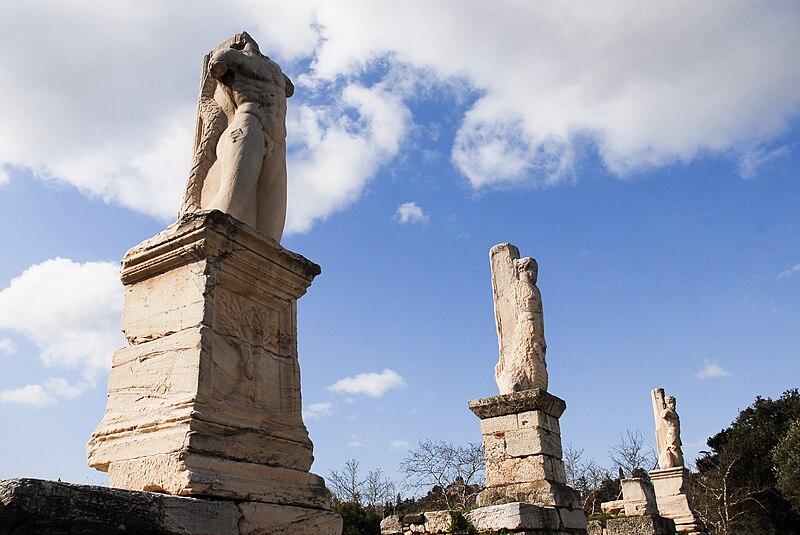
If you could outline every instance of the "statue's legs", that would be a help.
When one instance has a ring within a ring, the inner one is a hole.
[[[256,228],[256,191],[266,150],[264,133],[257,118],[249,113],[237,112],[226,130],[221,136],[216,149],[220,166],[220,183],[218,191],[206,208],[210,209],[219,209]]]
[[[286,150],[285,141],[281,140],[269,153],[265,155],[262,170],[257,189],[257,201],[256,228],[274,240],[280,242],[286,219],[287,190]]]

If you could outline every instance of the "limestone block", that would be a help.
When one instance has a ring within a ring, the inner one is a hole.
[[[626,517],[608,520],[606,531],[607,535],[673,535],[676,533],[674,524],[671,520],[655,515],[638,516]]]
[[[581,508],[572,509],[560,507],[557,509],[561,522],[561,528],[569,530],[586,530],[588,523],[586,512]]]
[[[449,511],[433,511],[429,512],[425,512],[424,515],[425,522],[424,523],[426,533],[435,534],[449,533],[452,532],[453,522],[453,514]]]
[[[478,494],[477,500],[478,506],[486,506],[517,501],[543,506],[558,506],[572,508],[581,508],[581,503],[579,493],[565,484],[544,480],[530,482],[509,484],[486,488]]]
[[[265,503],[246,502],[237,504],[242,516],[238,526],[239,535],[342,535],[342,517],[337,513],[315,509],[286,506]]]
[[[123,533],[165,535],[237,535],[241,514],[234,502],[218,500],[204,500],[146,492],[137,492],[101,487],[31,479],[0,480],[0,532],[14,534],[86,535],[102,533]]]
[[[625,516],[654,515],[658,514],[658,508],[656,503],[655,492],[652,483],[644,479],[638,478],[632,478],[628,479],[623,479],[621,483],[623,496]]]
[[[506,432],[518,429],[517,414],[510,414],[499,416],[486,418],[481,420],[481,431],[482,435],[487,435]]]
[[[517,414],[529,411],[539,410],[552,417],[559,418],[566,408],[566,403],[561,399],[541,389],[534,389],[469,401],[468,405],[471,411],[482,420],[488,418],[505,415]]]
[[[383,519],[380,524],[381,535],[398,535],[403,533],[403,527],[400,515],[392,515]]]
[[[514,531],[532,529],[558,529],[560,525],[559,515],[555,508],[539,506],[527,503],[514,502],[510,503],[479,508],[465,513],[465,517],[479,532],[507,530]]]
[[[517,416],[518,422],[518,426],[520,429],[533,428],[542,428],[559,436],[560,441],[560,428],[559,419],[538,410],[520,412]]]
[[[523,457],[531,455],[543,454],[560,459],[562,456],[562,451],[560,435],[550,432],[542,428],[534,427],[529,427],[505,432],[506,454],[511,457]]]
[[[625,512],[624,502],[624,500],[611,500],[613,501],[601,502],[601,512],[605,514],[618,515]]]
[[[704,533],[705,529],[702,522],[693,507],[690,490],[688,470],[683,467],[652,470],[649,474],[654,488],[659,515],[674,520],[676,532],[689,533]]]
[[[483,435],[483,451],[484,459],[489,460],[501,460],[507,458],[506,449],[505,433],[498,433],[496,434]]]
[[[181,495],[215,496],[230,499],[238,499],[321,509],[330,509],[330,495],[321,477],[304,471],[243,462],[217,457],[184,453],[173,453],[138,458],[111,463],[108,470],[109,484],[114,487],[135,490],[155,490]]]

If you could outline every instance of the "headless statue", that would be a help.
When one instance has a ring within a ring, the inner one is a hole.
[[[511,244],[503,243],[493,247],[490,252],[495,313],[498,336],[500,357],[495,369],[495,379],[501,394],[538,388],[546,390],[548,385],[548,376],[545,359],[546,345],[544,334],[542,300],[537,285],[538,265],[534,258],[520,258],[518,249]]]
[[[229,214],[260,231],[273,240],[280,242],[285,222],[287,189],[285,129],[286,99],[293,94],[294,87],[275,62],[260,53],[257,43],[244,31],[217,47],[204,57],[193,162],[180,214],[216,209]]]
[[[656,434],[659,456],[658,460],[659,468],[664,469],[684,466],[684,460],[681,447],[680,428],[680,418],[675,410],[676,400],[674,396],[665,396],[663,388],[656,388],[651,393],[652,397],[654,416],[656,427]]]

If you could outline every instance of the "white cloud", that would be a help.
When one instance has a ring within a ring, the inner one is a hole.
[[[10,181],[10,175],[7,169],[5,169],[1,164],[0,167],[0,187],[1,187],[5,184]]]
[[[351,84],[344,88],[336,105],[329,107],[317,107],[304,104],[291,109],[286,125],[293,137],[289,138],[288,172],[290,177],[288,184],[287,232],[304,232],[309,230],[315,220],[326,217],[354,203],[379,167],[397,154],[410,121],[410,112],[400,98],[379,85],[369,88],[356,84]]]
[[[732,375],[732,372],[726,369],[716,362],[707,360],[705,363],[705,367],[694,374],[697,378],[702,379],[728,377]]]
[[[0,341],[0,356],[5,356],[10,355],[16,352],[17,347],[14,341],[8,338],[2,338]]]
[[[398,439],[400,440],[394,440],[390,442],[389,447],[390,451],[400,451],[407,450],[411,445],[409,441]]]
[[[380,397],[391,390],[404,387],[406,384],[403,378],[396,372],[390,369],[386,369],[379,373],[371,372],[358,374],[354,376],[344,378],[327,387],[328,390],[351,394],[364,394],[376,398]]]
[[[777,275],[776,279],[783,279],[800,273],[800,263],[793,266],[782,271]]]
[[[608,170],[621,176],[649,167],[689,161],[708,152],[739,156],[744,177],[778,154],[751,148],[767,146],[797,115],[800,80],[800,4],[793,0],[764,3],[751,0],[680,0],[642,5],[634,0],[610,0],[601,3],[440,1],[374,2],[367,0],[236,1],[224,3],[199,0],[189,9],[181,3],[122,0],[117,2],[44,0],[6,3],[0,23],[0,49],[15,51],[1,56],[0,68],[25,83],[0,85],[0,100],[10,103],[0,124],[0,169],[26,168],[40,178],[72,185],[85,194],[166,219],[175,215],[188,171],[200,59],[213,46],[244,26],[298,83],[299,90],[289,103],[289,232],[307,231],[315,222],[355,203],[379,168],[398,154],[412,121],[408,103],[452,90],[468,110],[455,120],[458,128],[450,159],[476,189],[501,184],[547,185],[574,178],[582,143],[594,146]]]
[[[366,446],[366,442],[362,438],[357,435],[352,435],[347,443],[347,447],[352,448],[358,448]]]
[[[19,388],[0,391],[0,402],[27,405],[33,407],[41,407],[50,405],[56,402],[55,398],[46,392],[42,386],[37,384],[32,384]]]
[[[790,151],[788,146],[782,146],[776,149],[768,150],[761,148],[755,148],[745,152],[739,160],[739,168],[742,178],[749,179],[754,178],[762,167],[771,161],[789,155]]]
[[[395,212],[394,218],[402,224],[415,223],[424,223],[428,221],[429,217],[415,202],[408,202],[399,205]]]
[[[44,386],[48,393],[61,398],[72,399],[77,397],[84,393],[88,386],[88,384],[80,382],[78,383],[73,383],[66,379],[58,377],[60,378],[52,378],[47,381]]]
[[[81,264],[68,259],[56,258],[29,267],[0,292],[0,329],[9,329],[20,333],[36,345],[40,352],[39,357],[45,365],[79,370],[87,381],[92,382],[109,368],[113,351],[124,344],[119,325],[123,294],[117,264],[106,262],[88,262]]]
[[[304,420],[309,420],[332,416],[335,413],[333,409],[333,404],[329,402],[319,402],[310,404],[307,408],[302,411],[302,413]]]

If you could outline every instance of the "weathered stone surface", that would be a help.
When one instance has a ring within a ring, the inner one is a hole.
[[[587,535],[604,535],[604,531],[603,526],[601,522],[596,520],[588,521],[587,531]]]
[[[287,191],[285,126],[286,100],[294,91],[292,83],[282,72],[279,66],[261,53],[256,43],[245,31],[221,44],[205,56],[201,75],[201,91],[197,114],[197,125],[192,166],[181,211],[182,215],[202,210],[219,209],[258,229],[277,242],[281,239],[285,220]]]
[[[658,509],[655,496],[655,492],[651,482],[647,480],[639,478],[631,478],[621,480],[625,516],[658,515]]]
[[[204,500],[146,492],[137,492],[93,486],[29,479],[0,480],[0,533],[8,535],[77,535],[125,533],[141,535],[235,535],[239,533],[238,525],[242,515],[234,502],[218,500]]]
[[[659,514],[674,521],[676,531],[684,533],[705,533],[705,527],[693,507],[691,496],[688,471],[683,467],[675,467],[666,469],[654,470],[649,473],[654,489]]]
[[[240,535],[342,535],[342,518],[339,514],[329,511],[253,502],[245,502],[237,505],[242,515],[238,527]]]
[[[607,520],[606,531],[606,535],[673,535],[676,533],[673,521],[657,515],[647,515],[643,516],[634,516]]]
[[[508,242],[491,247],[490,256],[494,302],[500,357],[495,369],[495,379],[501,394],[532,389],[547,389],[548,379],[545,356],[546,352],[541,294],[537,286],[538,265],[534,258],[520,258],[519,250]]]
[[[500,460],[486,459],[486,487],[494,487],[514,483],[525,483],[546,480],[562,484],[566,484],[563,462],[559,459],[543,455],[532,455],[532,456],[516,458],[508,457]]]
[[[383,535],[398,535],[403,533],[403,526],[400,515],[392,515],[383,519],[380,524],[380,530]]]
[[[122,262],[122,280],[126,287],[122,326],[130,345],[115,353],[110,380],[107,411],[87,447],[90,466],[109,472],[110,485],[133,490],[156,490],[182,495],[209,496],[328,509],[330,496],[321,478],[308,473],[313,459],[311,442],[302,419],[299,366],[297,359],[296,303],[320,271],[317,265],[289,251],[226,214],[216,211],[187,215],[160,234],[129,250]]]
[[[562,506],[570,508],[580,508],[580,502],[579,493],[567,485],[545,480],[525,483],[513,483],[495,487],[487,487],[478,494],[477,501],[479,507],[518,501],[543,506]]]
[[[482,419],[521,413],[537,410],[558,419],[566,409],[565,401],[541,389],[534,389],[520,392],[514,392],[497,396],[469,401],[468,406],[475,415]]]
[[[424,525],[426,533],[435,534],[449,533],[452,532],[454,514],[449,511],[432,511],[424,513]]]
[[[559,507],[557,509],[561,522],[561,528],[567,530],[580,530],[582,531],[586,529],[588,524],[587,516],[584,510],[580,508],[573,509],[569,508]]]
[[[560,525],[559,515],[555,508],[549,507],[543,507],[527,503],[516,502],[479,508],[465,513],[465,517],[479,532],[507,530],[513,531],[531,529],[558,529]]]
[[[601,502],[601,511],[606,514],[618,515],[624,512],[624,500],[612,500],[614,501]]]

